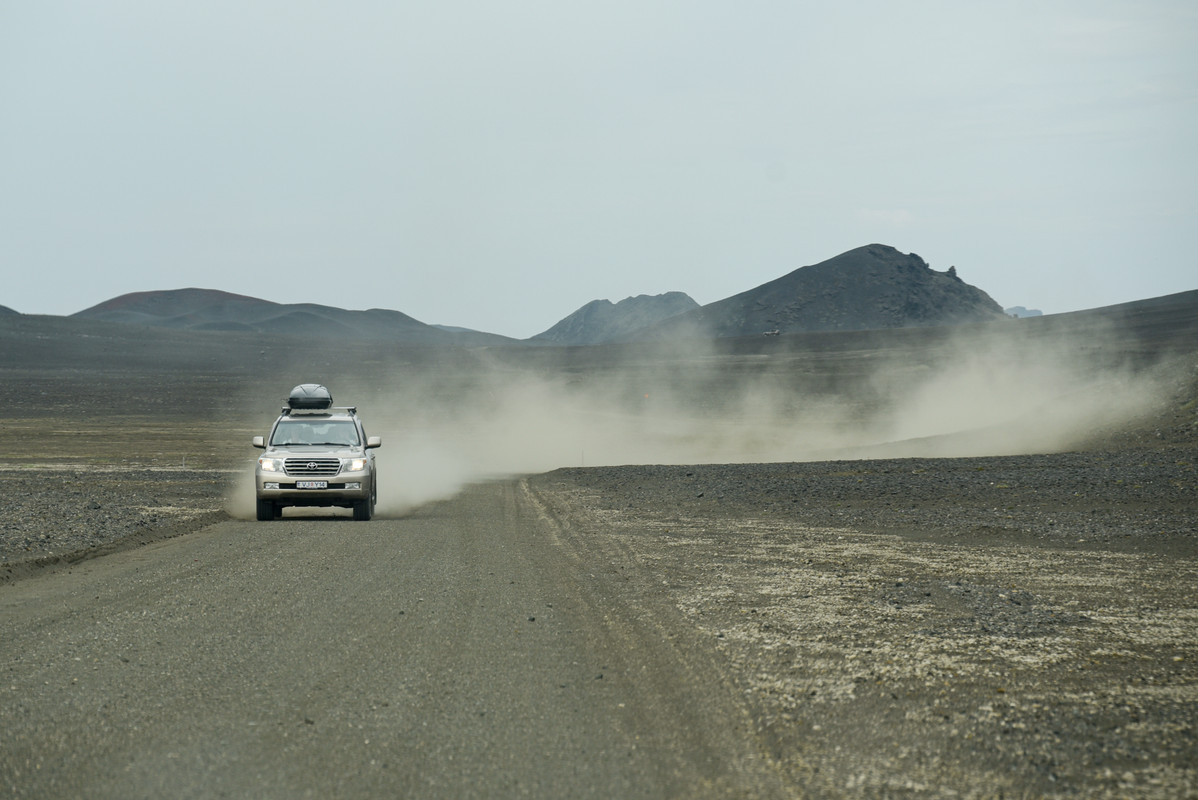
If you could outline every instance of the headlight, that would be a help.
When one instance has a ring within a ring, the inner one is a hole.
[[[355,458],[353,459],[347,459],[343,460],[343,468],[348,471],[361,471],[366,468],[367,460],[366,458]]]
[[[258,463],[261,470],[265,472],[281,472],[283,469],[282,459],[279,459],[267,457],[259,457]]]

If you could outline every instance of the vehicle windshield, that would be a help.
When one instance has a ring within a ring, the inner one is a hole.
[[[346,446],[358,446],[360,442],[356,426],[351,420],[282,420],[276,427],[269,443],[274,446],[305,445]]]

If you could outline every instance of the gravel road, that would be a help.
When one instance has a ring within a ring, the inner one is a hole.
[[[629,797],[785,797],[784,779],[758,752],[743,701],[727,688],[714,651],[675,644],[692,640],[688,628],[670,623],[677,612],[648,598],[631,613],[583,555],[556,541],[557,531],[517,482],[483,484],[403,520],[286,519],[266,524],[234,521],[0,587],[4,677],[0,689],[0,789],[7,797]]]
[[[279,796],[415,791],[431,796],[553,796],[591,786],[597,796],[1180,797],[1198,793],[1198,605],[1198,510],[1193,448],[988,458],[569,469],[481,486],[397,520],[290,519],[266,525],[229,521],[203,529],[228,476],[167,471],[78,473],[77,493],[50,500],[36,488],[45,475],[9,471],[25,502],[60,519],[55,537],[6,515],[5,550],[15,577],[0,589],[7,682],[0,709],[6,723],[0,778],[14,796],[45,797],[89,785],[92,796],[244,794]],[[25,554],[62,555],[107,542],[115,553],[105,558],[30,570]],[[176,538],[131,548],[161,534]]]

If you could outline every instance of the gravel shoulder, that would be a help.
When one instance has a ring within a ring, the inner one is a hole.
[[[818,797],[1183,797],[1198,791],[1198,605],[1192,591],[1198,579],[1198,517],[1193,449],[990,458],[682,467],[663,466],[561,470],[527,480],[531,491],[593,560],[626,577],[629,595],[664,597],[720,653],[728,673],[751,707],[762,748],[796,787]]]
[[[60,464],[0,468],[0,480],[5,488],[5,500],[0,517],[0,583],[30,575],[47,568],[71,563],[193,531],[228,518],[223,499],[230,479],[227,473],[211,470],[100,466],[95,464]]]

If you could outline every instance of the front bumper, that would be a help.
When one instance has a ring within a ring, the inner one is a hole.
[[[289,476],[282,472],[265,472],[258,468],[255,473],[256,495],[258,500],[266,500],[289,506],[348,506],[355,502],[370,499],[372,486],[372,475],[370,470],[344,471],[332,477],[315,479],[327,483],[325,488],[298,488],[297,483],[314,480],[314,478]]]

